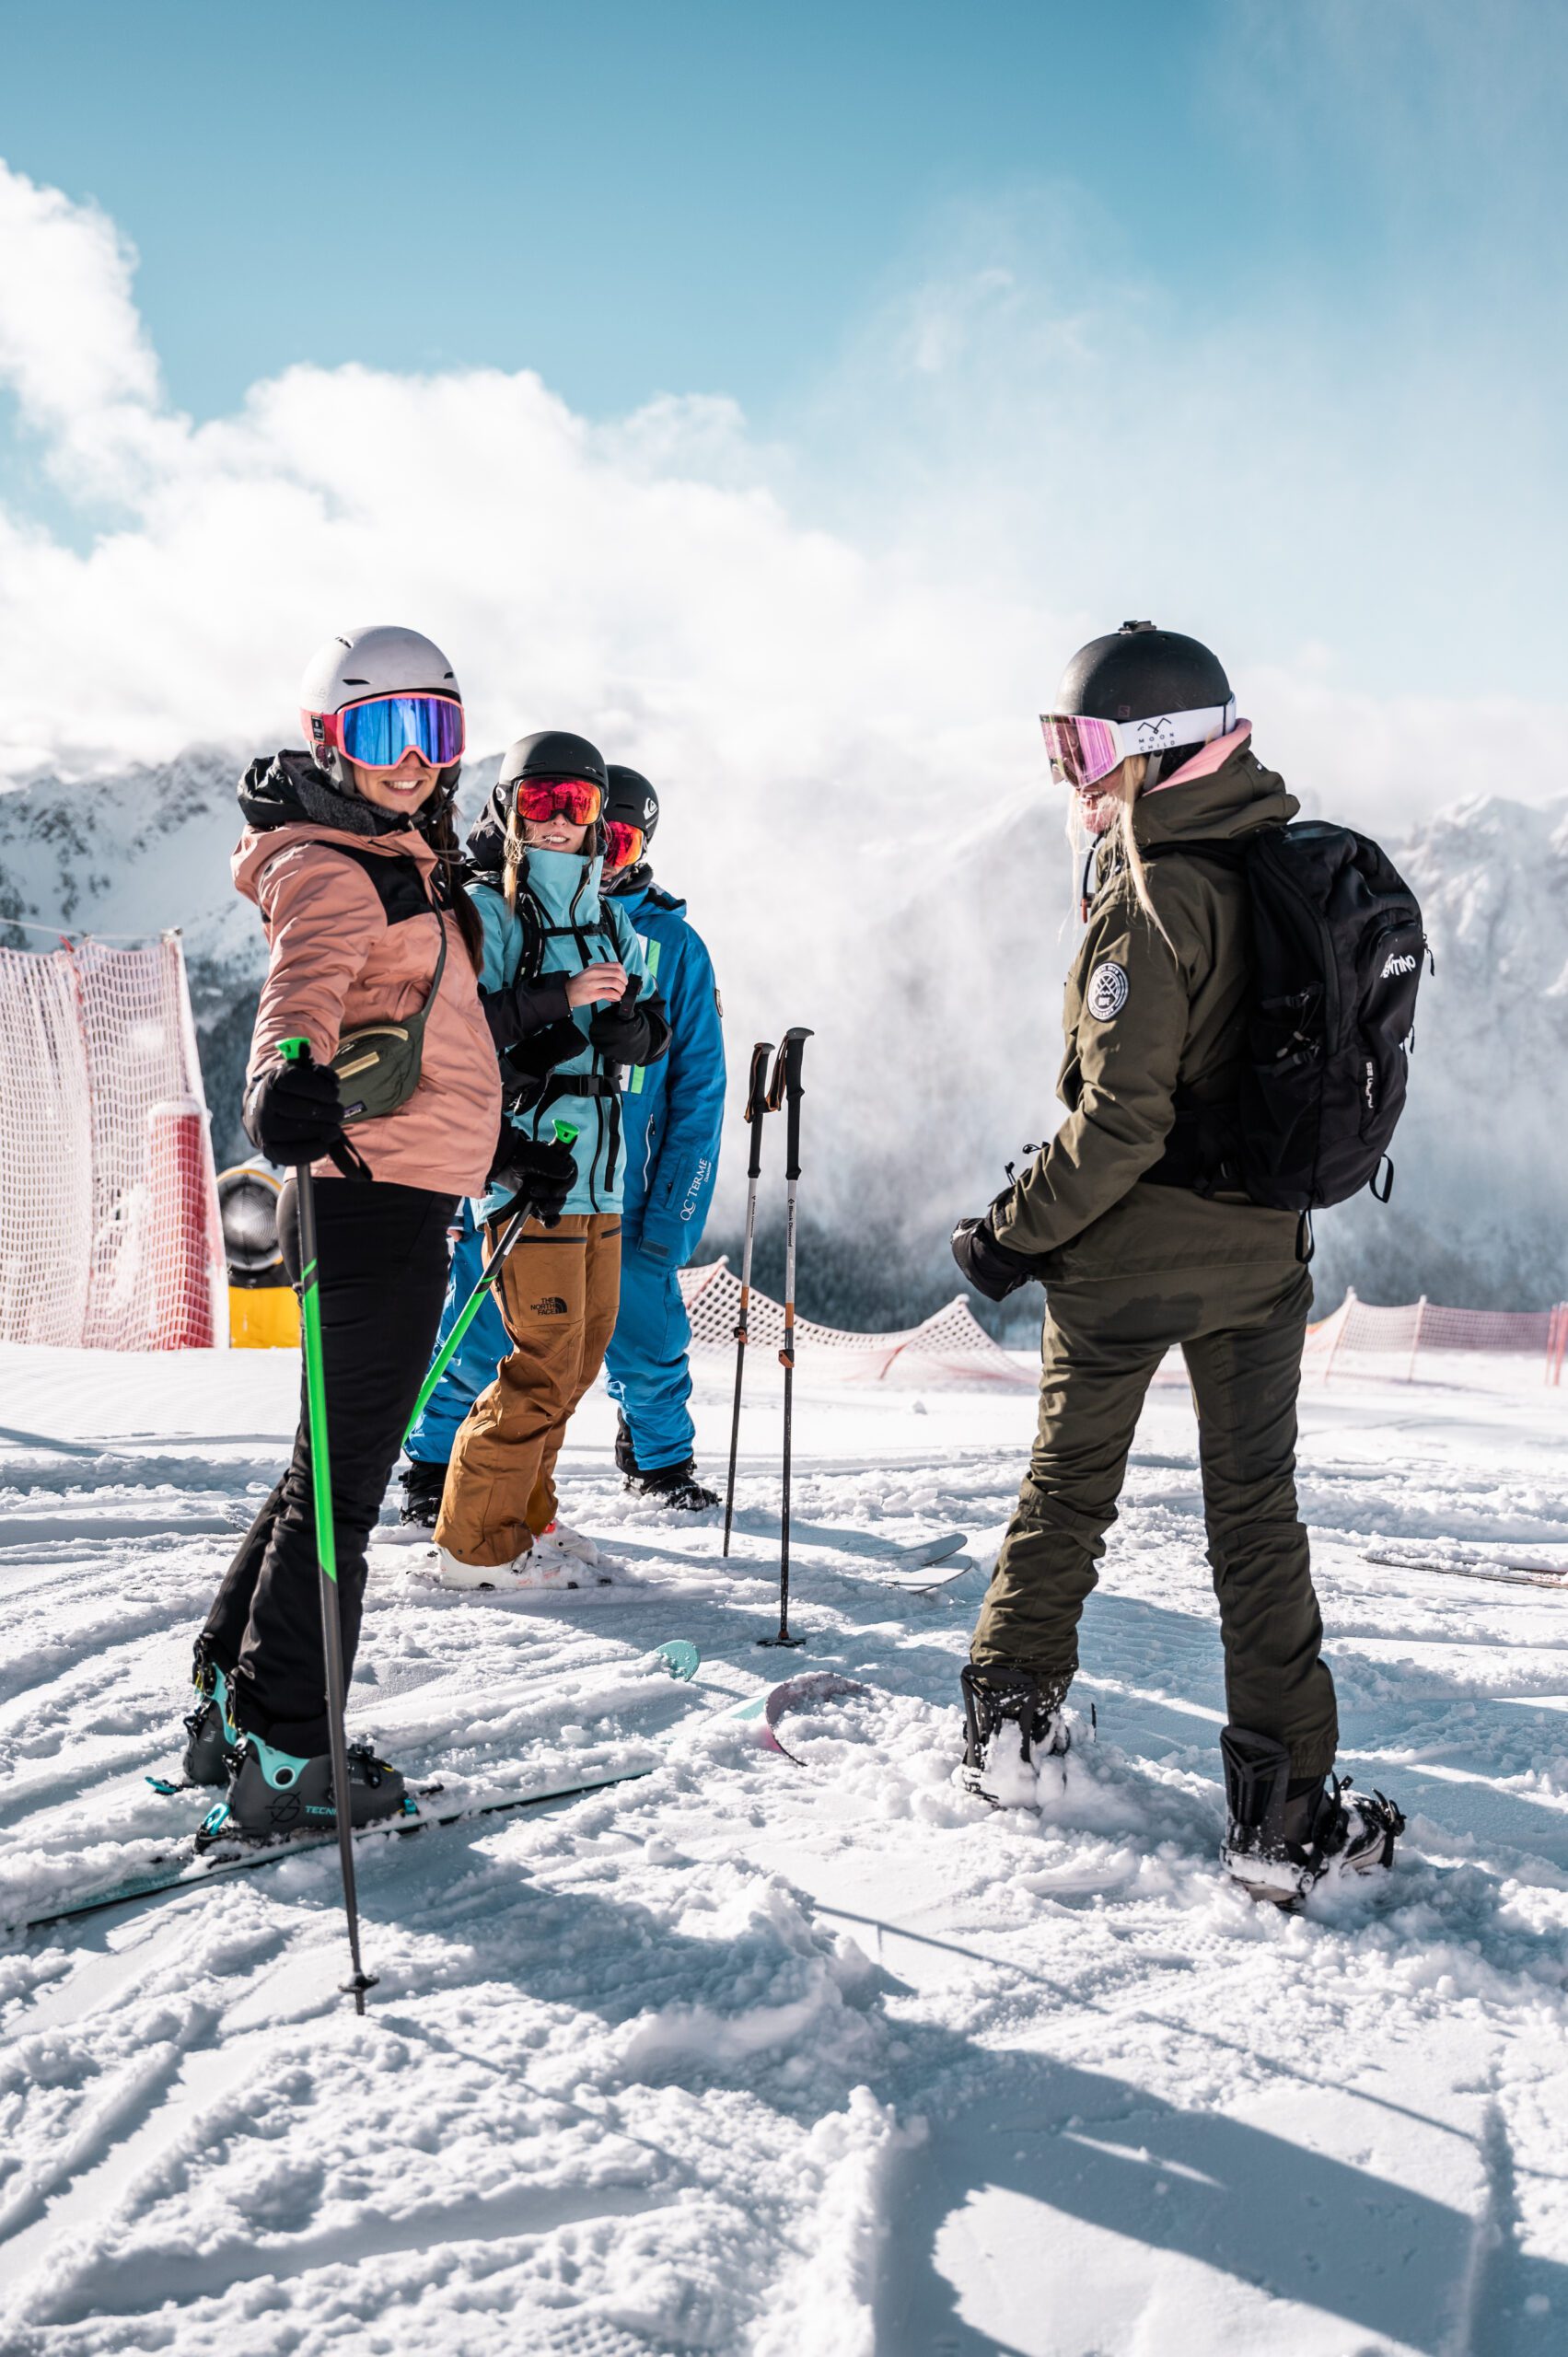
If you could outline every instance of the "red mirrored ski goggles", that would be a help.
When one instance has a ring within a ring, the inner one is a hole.
[[[603,790],[593,781],[577,778],[520,780],[516,788],[516,807],[519,819],[531,823],[542,823],[558,815],[576,826],[589,825],[599,817],[603,805]]]
[[[1235,724],[1235,702],[1232,698],[1225,705],[1119,722],[1086,715],[1047,714],[1040,716],[1047,752],[1056,779],[1075,787],[1092,784],[1110,774],[1126,758],[1159,754],[1182,745],[1202,745],[1227,732]]]
[[[617,872],[637,865],[643,858],[645,842],[644,830],[623,821],[606,820],[604,832],[606,837],[605,865],[607,872]]]
[[[393,770],[411,749],[434,768],[444,768],[460,759],[467,740],[463,707],[458,700],[428,692],[378,695],[347,706],[338,713],[307,716],[308,730],[319,726],[322,740],[359,766],[374,770]]]

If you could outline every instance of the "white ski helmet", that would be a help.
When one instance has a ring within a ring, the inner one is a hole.
[[[363,626],[328,639],[307,665],[300,686],[301,719],[315,762],[342,792],[354,793],[354,780],[346,765],[338,732],[328,724],[350,706],[382,697],[404,694],[434,696],[461,705],[461,693],[449,662],[434,642],[414,630],[396,625]],[[440,791],[448,795],[456,789],[461,758],[440,768]]]

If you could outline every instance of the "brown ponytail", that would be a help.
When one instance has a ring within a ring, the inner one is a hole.
[[[428,810],[420,814],[420,830],[437,856],[437,898],[454,912],[469,957],[476,975],[482,970],[484,945],[482,923],[462,880],[463,853],[454,823],[452,797],[441,795]]]

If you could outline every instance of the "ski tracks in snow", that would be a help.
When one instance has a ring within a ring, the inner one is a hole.
[[[407,2351],[426,2357],[718,2351],[751,2357],[1145,2357],[1150,2351],[1547,2357],[1567,2330],[1568,1699],[1560,1598],[1365,1562],[1368,1538],[1541,1545],[1562,1523],[1561,1405],[1441,1404],[1412,1433],[1411,1396],[1309,1402],[1303,1477],[1352,1768],[1398,1795],[1413,1820],[1389,1887],[1326,1888],[1294,1920],[1251,1907],[1217,1873],[1220,1673],[1186,1403],[1156,1395],[1085,1633],[1074,1751],[1041,1771],[1039,1810],[992,1812],[954,1787],[957,1666],[1028,1446],[1028,1401],[813,1394],[802,1387],[794,1619],[809,1642],[785,1663],[759,1652],[777,1557],[766,1407],[749,1410],[735,1567],[718,1569],[716,1528],[672,1526],[606,1477],[607,1403],[587,1402],[567,1459],[567,1513],[650,1589],[611,1613],[436,1591],[407,1547],[377,1547],[352,1718],[419,1771],[490,1776],[533,1759],[595,1759],[662,1726],[668,1747],[654,1776],[540,1813],[360,1850],[367,1960],[381,1978],[362,2024],[344,2006],[335,1861],[324,1853],[0,1951],[0,2343],[8,2352]],[[122,1431],[101,1358],[29,1408],[29,1445],[0,1452],[18,1524],[0,1538],[0,1875],[30,1891],[80,1874],[82,1845],[153,1844],[198,1805],[151,1795],[139,1772],[171,1747],[192,1621],[272,1460],[256,1434],[290,1413],[293,1369],[209,1362],[184,1404],[162,1368],[156,1441]],[[981,1567],[948,1591],[897,1595],[867,1582],[886,1550],[961,1525]],[[792,1765],[723,1706],[801,1669],[834,1671],[874,1690],[809,1699],[786,1722]],[[678,1634],[702,1646],[698,1684],[650,1701],[647,1649]],[[711,1466],[727,1410],[718,1385],[702,1409]],[[32,1421],[94,1457],[46,1454]]]

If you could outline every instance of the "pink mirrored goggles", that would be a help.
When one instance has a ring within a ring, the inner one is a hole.
[[[1047,714],[1040,716],[1047,752],[1056,779],[1076,787],[1092,784],[1110,774],[1126,758],[1167,752],[1179,746],[1205,745],[1235,726],[1236,704],[1233,697],[1225,705],[1119,722],[1086,715]]]

